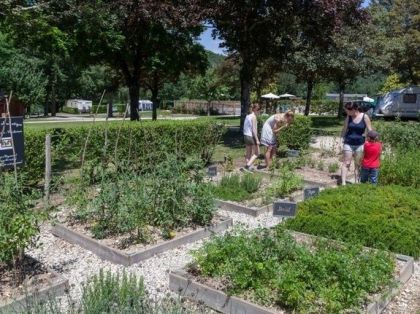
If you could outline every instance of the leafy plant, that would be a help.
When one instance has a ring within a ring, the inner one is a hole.
[[[39,232],[39,225],[44,215],[37,212],[32,209],[33,205],[33,201],[36,197],[35,192],[28,190],[24,192],[20,179],[16,182],[15,177],[11,174],[0,171],[0,200],[0,263],[5,263],[9,265],[16,264],[22,258],[24,250],[33,243],[34,238]]]
[[[289,166],[283,165],[280,170],[278,178],[274,176],[273,181],[266,191],[266,195],[273,198],[283,198],[287,196],[291,193],[303,187],[303,178],[292,171]]]
[[[248,173],[243,176],[241,180],[241,186],[249,193],[254,193],[258,191],[261,185],[262,179],[262,178],[257,175]]]
[[[192,273],[205,277],[212,277],[224,284],[226,292],[233,295],[243,296],[262,305],[273,306],[279,305],[297,312],[336,313],[345,311],[357,311],[366,301],[368,294],[378,292],[384,287],[391,284],[395,262],[389,254],[378,251],[368,251],[359,246],[334,243],[327,241],[315,241],[310,246],[298,243],[280,226],[275,229],[258,229],[253,231],[237,229],[222,236],[215,237],[201,248],[193,252],[194,261],[189,268]]]
[[[360,244],[365,246],[383,249],[416,257],[420,256],[420,197],[420,189],[396,186],[380,186],[352,185],[322,191],[318,197],[298,204],[298,215],[295,219],[286,221],[286,226],[294,230],[338,240]]]
[[[335,162],[336,163],[331,163],[328,165],[328,169],[329,173],[333,173],[337,172],[337,171],[339,168],[339,164]]]
[[[398,148],[404,150],[414,150],[420,147],[420,123],[400,122],[386,123],[379,121],[374,123],[374,126],[380,134],[380,140],[385,144],[390,146],[394,148]]]

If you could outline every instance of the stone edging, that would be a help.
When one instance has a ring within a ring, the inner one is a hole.
[[[0,302],[0,313],[21,313],[26,312],[27,307],[31,304],[31,300],[37,301],[42,300],[47,300],[54,297],[64,294],[69,288],[69,284],[68,280],[56,272],[51,269],[47,268],[48,273],[52,274],[52,279],[48,283],[44,285],[39,288],[33,289],[35,290],[27,293],[27,294],[18,296],[18,297],[9,299],[5,302]]]
[[[272,211],[273,207],[272,203],[259,208],[253,208],[227,201],[216,199],[215,201],[216,207],[223,210],[236,212],[245,214],[250,215],[256,217],[265,213]]]
[[[56,224],[51,227],[51,233],[66,241],[80,246],[92,252],[105,260],[107,260],[115,264],[121,264],[125,266],[130,266],[155,255],[172,249],[185,244],[194,242],[211,235],[211,234],[223,231],[230,227],[233,223],[233,219],[224,217],[222,221],[214,225],[198,229],[190,233],[155,245],[145,250],[129,254],[122,251],[103,244],[98,241],[78,232],[72,230],[61,224]]]
[[[190,279],[185,270],[170,271],[169,284],[170,290],[195,301],[202,302],[213,309],[228,314],[234,313],[237,314],[244,314],[248,313],[259,314],[275,314],[275,311],[268,309],[234,296],[229,296],[223,292]],[[414,259],[411,257],[397,254],[396,258],[401,261],[405,261],[405,264],[396,280],[398,281],[397,287],[390,288],[380,296],[376,297],[374,301],[367,306],[365,314],[377,314],[381,313],[396,295],[400,292],[400,288],[410,279],[414,271]]]

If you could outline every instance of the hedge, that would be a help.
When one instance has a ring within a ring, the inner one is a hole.
[[[384,123],[380,121],[374,123],[374,127],[380,134],[380,140],[386,144],[390,145],[391,147],[405,149],[418,149],[420,146],[420,123],[416,122],[400,122]]]
[[[403,187],[394,185],[388,186],[375,186],[362,184],[341,187],[324,191],[316,198],[298,204],[298,215],[295,219],[287,221],[286,226],[291,229],[328,238],[357,243],[369,247],[383,249],[412,256],[416,258],[420,257],[420,190],[413,188]]]
[[[192,155],[201,157],[206,162],[210,161],[214,149],[225,129],[222,125],[208,119],[204,119],[197,121],[170,121],[128,122],[124,123],[118,122],[106,124],[86,125],[68,128],[58,128],[46,130],[25,130],[25,165],[23,169],[30,179],[36,182],[43,178],[44,171],[45,149],[44,149],[46,133],[52,133],[52,149],[53,171],[63,167],[72,168],[79,167],[83,148],[88,134],[90,135],[85,157],[85,161],[98,162],[103,159],[116,161],[120,163],[126,163],[128,167],[143,167],[152,166],[163,160],[167,154],[174,154],[181,158]],[[105,154],[105,133],[107,129],[108,144]]]

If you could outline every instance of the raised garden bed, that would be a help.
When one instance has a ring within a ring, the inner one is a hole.
[[[221,232],[232,226],[232,218],[220,217],[217,222],[209,226],[202,228],[198,228],[187,233],[176,236],[172,239],[168,240],[162,240],[157,244],[135,248],[133,252],[129,247],[124,251],[111,246],[111,245],[95,239],[80,230],[78,231],[68,226],[61,224],[56,224],[51,227],[51,232],[55,235],[66,241],[80,246],[92,252],[102,258],[110,261],[116,264],[121,264],[127,266],[138,263],[155,255],[175,248],[181,245],[194,242],[206,237],[214,233]]]
[[[215,238],[193,253],[194,262],[188,266],[188,270],[175,271],[170,274],[170,286],[171,290],[196,301],[202,302],[214,309],[226,313],[281,313],[290,311],[305,312],[309,310],[316,312],[335,313],[345,311],[362,311],[368,313],[380,313],[400,290],[403,284],[409,280],[415,270],[413,258],[402,255],[397,255],[359,246],[353,246],[300,233],[291,232],[277,227],[273,229],[262,229],[254,231],[240,230]]]
[[[25,312],[32,302],[36,302],[43,299],[48,299],[63,294],[68,288],[68,280],[63,277],[51,269],[46,267],[36,260],[29,256],[25,256],[22,265],[21,271],[24,278],[22,282],[16,287],[16,282],[11,271],[6,271],[0,268],[0,313],[20,313]]]
[[[251,313],[256,314],[275,314],[280,312],[276,309],[263,307],[238,297],[228,295],[220,290],[214,288],[209,285],[198,282],[192,275],[183,270],[172,271],[169,275],[169,286],[172,291],[197,302],[202,303],[217,311],[224,313],[231,314]],[[382,312],[395,296],[399,293],[401,288],[410,278],[414,271],[413,258],[403,255],[397,255],[396,259],[404,264],[400,271],[398,276],[395,278],[398,283],[396,287],[388,289],[380,295],[375,297],[373,301],[367,306],[364,312],[370,314],[378,314]]]
[[[260,199],[247,201],[242,203],[238,202],[216,199],[216,206],[223,210],[241,213],[257,217],[263,214],[273,211],[273,207],[274,199],[270,204],[258,206],[258,202],[262,202]],[[309,188],[317,187],[321,190],[325,189],[324,185],[313,182],[309,182],[305,180],[303,189],[294,192],[288,197],[286,199],[291,201],[300,202],[304,200],[304,189]]]

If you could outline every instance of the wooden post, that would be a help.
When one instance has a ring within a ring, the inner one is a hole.
[[[51,179],[51,134],[47,134],[45,140],[45,176],[44,191],[45,193],[44,198],[45,208],[48,208],[49,204],[50,183]]]

